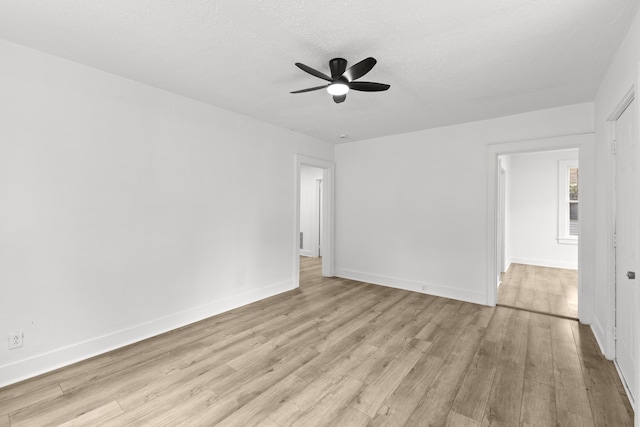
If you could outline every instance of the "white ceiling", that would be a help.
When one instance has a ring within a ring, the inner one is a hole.
[[[0,0],[0,38],[11,41],[208,103],[331,142],[343,142],[337,135],[348,134],[351,141],[501,116],[593,100],[601,79],[640,5],[638,0],[359,0],[326,1],[316,0],[120,0],[98,1],[76,0]],[[344,104],[335,104],[325,90],[293,95],[288,92],[326,83],[294,67],[296,61],[329,74],[328,60],[341,56],[352,64],[372,55],[379,63],[361,80],[391,84],[387,92],[367,93],[350,91]]]

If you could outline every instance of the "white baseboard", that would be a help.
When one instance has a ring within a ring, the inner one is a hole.
[[[254,302],[294,289],[292,280],[279,284],[265,287],[179,312],[122,330],[71,345],[4,365],[0,366],[0,387],[6,386],[107,352],[187,325]]]
[[[300,249],[300,255],[303,256],[309,257],[313,257],[313,253],[312,250],[302,249]]]
[[[384,286],[411,291],[442,297],[464,301],[484,305],[486,305],[487,297],[484,292],[477,292],[414,281],[391,277],[377,275],[355,271],[347,269],[336,269],[334,274],[338,277]]]
[[[610,348],[607,344],[607,338],[606,331],[599,321],[596,317],[590,327],[598,345],[600,350],[605,357],[609,360],[614,360],[615,356],[615,348]]]
[[[505,271],[503,272],[507,272],[511,266],[511,265],[513,261],[510,259],[506,262]]]
[[[628,383],[626,382],[624,377],[621,371],[621,369],[617,360],[614,360],[613,363],[619,378],[626,392],[627,397],[632,408],[634,412],[635,415],[636,411],[636,403],[635,398],[629,387]]]
[[[530,258],[515,258],[515,257],[511,259],[511,263],[531,265],[546,267],[558,268],[576,270],[578,269],[578,263],[576,262],[566,261],[546,260]]]
[[[602,340],[606,339],[604,333],[604,329],[602,328],[600,323],[596,320],[595,324],[590,325],[592,332],[595,338],[600,350],[607,359],[613,361],[617,373],[620,380],[623,385],[632,408],[637,418],[637,412],[636,410],[637,406],[635,398],[629,389],[629,387],[621,371],[618,363],[615,359],[615,354],[612,348],[613,353],[609,354],[606,350],[607,346],[604,346]]]

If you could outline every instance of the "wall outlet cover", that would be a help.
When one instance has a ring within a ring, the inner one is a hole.
[[[15,331],[9,335],[9,349],[13,349],[18,348],[23,346],[23,331]]]

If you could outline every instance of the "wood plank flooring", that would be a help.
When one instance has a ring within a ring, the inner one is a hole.
[[[493,308],[336,278],[321,278],[319,259],[302,258],[300,288],[24,382],[0,389],[0,426],[178,426],[410,426],[631,426],[633,414],[613,364],[602,357],[590,329],[574,321],[505,308]]]
[[[511,264],[507,272],[501,275],[501,284],[498,289],[498,304],[538,312],[578,319],[578,272],[573,270],[518,264]]]

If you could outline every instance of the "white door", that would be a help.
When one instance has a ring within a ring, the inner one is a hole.
[[[636,212],[635,195],[636,170],[635,166],[636,144],[636,114],[637,102],[633,101],[617,120],[615,125],[616,147],[616,189],[615,193],[616,207],[616,342],[616,361],[633,397],[636,396],[635,368],[637,359],[635,349],[635,329],[634,308],[638,283],[638,279],[631,279],[632,272],[637,272],[636,224],[638,220]]]

